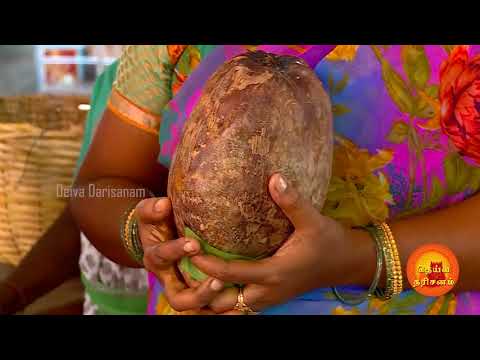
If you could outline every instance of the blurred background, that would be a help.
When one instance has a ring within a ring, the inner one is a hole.
[[[8,96],[41,93],[70,94],[89,94],[96,77],[103,70],[104,66],[109,64],[119,57],[123,46],[119,45],[0,45],[0,96]]]
[[[120,56],[123,45],[0,45],[0,313],[49,314],[81,314],[84,294],[83,286],[78,275],[78,261],[73,262],[73,268],[64,262],[66,255],[62,253],[58,258],[62,259],[57,268],[52,263],[49,253],[44,252],[28,260],[27,255],[41,238],[56,246],[72,237],[68,231],[59,236],[47,231],[64,211],[67,199],[57,196],[57,188],[71,186],[77,161],[82,144],[86,118],[90,107],[90,97],[95,81],[105,67]],[[76,258],[80,254],[69,254]],[[74,226],[66,224],[65,229]]]

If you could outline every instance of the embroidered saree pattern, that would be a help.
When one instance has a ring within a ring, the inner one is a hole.
[[[215,46],[207,45],[148,45],[134,46],[130,45],[125,48],[120,59],[111,97],[108,105],[110,110],[122,120],[157,136],[161,122],[161,113],[165,105],[178,91],[186,79],[199,63],[202,57]]]

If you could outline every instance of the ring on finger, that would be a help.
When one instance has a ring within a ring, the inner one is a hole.
[[[237,296],[237,302],[234,307],[234,309],[240,311],[245,315],[255,315],[260,313],[256,312],[250,307],[245,303],[245,299],[243,291],[243,288],[239,288],[239,292]]]

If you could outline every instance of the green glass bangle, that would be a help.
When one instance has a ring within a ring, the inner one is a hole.
[[[368,231],[372,238],[374,239],[376,247],[376,271],[372,282],[366,294],[352,299],[347,299],[339,293],[336,287],[332,287],[332,290],[337,299],[341,302],[349,306],[357,306],[361,304],[374,294],[377,289],[378,285],[381,275],[383,267],[383,249],[381,240],[378,237],[375,228],[370,226],[363,227],[363,229]]]

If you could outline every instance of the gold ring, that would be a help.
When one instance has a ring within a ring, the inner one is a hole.
[[[239,292],[237,298],[237,302],[235,305],[234,309],[240,311],[246,315],[255,315],[260,313],[253,311],[245,302],[244,299],[243,288],[239,288]]]

